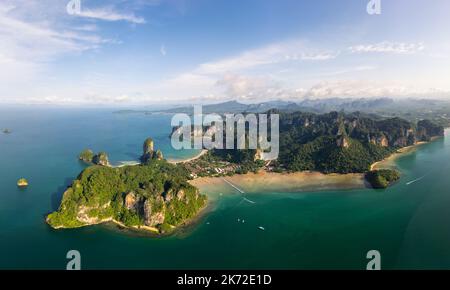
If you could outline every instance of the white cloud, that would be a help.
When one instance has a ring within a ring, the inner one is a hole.
[[[412,43],[394,42],[390,42],[387,41],[375,44],[371,44],[359,45],[349,47],[350,52],[355,53],[384,53],[405,54],[413,54],[424,50],[425,48],[424,43]]]
[[[77,26],[79,27],[74,27],[74,29],[80,31],[93,32],[98,31],[98,29],[97,25],[93,24],[84,24],[86,25]]]
[[[441,97],[445,95],[449,96],[450,92],[448,91],[437,88],[421,87],[416,87],[412,85],[393,82],[350,80],[341,80],[337,81],[327,81],[321,82],[313,86],[306,90],[302,90],[302,98],[333,98],[337,97],[350,98],[385,97]]]
[[[104,8],[100,8],[92,9],[82,8],[81,12],[73,14],[75,16],[88,18],[106,21],[125,21],[130,22],[136,24],[142,24],[146,23],[145,19],[137,16],[132,13],[126,14],[120,13],[109,7]]]
[[[64,9],[55,11],[50,1],[29,2],[18,0],[14,2],[9,1],[0,2],[0,98],[17,96],[22,98],[29,97],[30,89],[29,85],[32,81],[40,82],[46,86],[53,82],[48,79],[44,81],[49,65],[59,57],[71,54],[80,54],[86,51],[100,48],[103,44],[117,44],[117,40],[103,38],[97,32],[97,26],[92,24],[73,26],[67,25],[67,15]],[[36,91],[34,85],[32,91]],[[34,14],[30,15],[32,10]]]
[[[276,86],[272,79],[261,77],[254,77],[231,74],[227,74],[221,79],[217,81],[217,86],[224,88],[225,92],[227,96],[232,98],[247,99],[255,97],[264,97],[269,90],[273,90]]]
[[[2,65],[0,68],[0,83],[5,83],[21,81],[26,81],[41,70],[43,63],[63,53],[80,52],[94,47],[103,41],[101,38],[83,35],[77,33],[57,31],[42,23],[34,23],[15,18],[8,13],[12,9],[7,9],[0,3],[0,57]]]
[[[299,61],[297,60],[312,61],[322,61],[334,59],[339,55],[339,52],[334,53],[326,52],[323,52],[319,53],[306,53],[290,55],[286,55],[285,58],[287,60],[292,60]]]
[[[219,60],[202,64],[197,68],[196,72],[202,74],[215,74],[234,73],[245,70],[254,69],[267,65],[271,65],[282,64],[295,61],[324,61],[336,58],[340,54],[337,52],[323,51],[307,47],[303,41],[287,41],[273,44],[259,48],[247,51],[237,55]]]

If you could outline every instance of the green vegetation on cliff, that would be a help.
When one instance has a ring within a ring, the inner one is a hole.
[[[93,151],[89,149],[84,149],[79,155],[79,160],[81,160],[87,163],[89,163],[93,162],[94,153]]]
[[[319,171],[327,173],[359,173],[366,172],[370,169],[370,165],[385,158],[400,148],[416,144],[419,141],[429,140],[436,136],[443,136],[443,128],[428,121],[421,121],[416,125],[400,118],[384,119],[372,118],[358,113],[348,114],[334,112],[327,114],[320,115],[298,112],[292,113],[280,114],[280,147],[279,164],[290,171],[309,170]]]
[[[384,169],[380,170],[376,170],[368,172],[367,172],[365,176],[367,181],[368,181],[373,188],[380,189],[386,188],[388,187],[400,179],[400,173],[395,170]]]
[[[85,169],[65,192],[58,210],[48,215],[47,220],[48,224],[55,228],[73,228],[110,221],[116,221],[130,227],[136,227],[145,226],[157,228],[164,232],[183,223],[192,218],[206,205],[206,196],[200,194],[198,189],[188,183],[188,172],[182,167],[171,164],[164,160],[153,159],[142,165],[116,168],[94,165]]]
[[[89,149],[85,149],[80,153],[78,158],[82,161],[87,163],[91,163],[97,165],[106,166],[110,166],[109,160],[108,156],[106,152],[100,152],[96,154],[91,150]]]
[[[340,112],[333,112],[321,115],[302,112],[281,112],[274,110],[268,112],[280,115],[279,134],[279,155],[277,160],[273,160],[270,164],[270,170],[279,172],[286,171],[317,171],[325,173],[364,173],[370,170],[371,164],[382,160],[403,147],[413,145],[420,141],[429,141],[436,137],[444,135],[444,128],[427,120],[420,121],[416,124],[400,118],[392,118],[386,119],[376,116],[359,113],[348,114]],[[225,164],[225,168],[238,168],[228,172],[232,174],[257,170],[261,165],[256,150],[212,150],[210,155],[232,165]]]

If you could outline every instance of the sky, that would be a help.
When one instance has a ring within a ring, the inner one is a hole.
[[[235,100],[252,103],[273,100],[299,101],[306,98],[361,97],[391,97],[450,98],[450,0],[381,0],[381,14],[369,14],[367,10],[368,0],[122,0],[0,0],[0,104],[50,104],[76,106],[145,106],[155,104],[175,104]]]

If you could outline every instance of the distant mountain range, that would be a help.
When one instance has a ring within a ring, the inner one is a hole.
[[[235,101],[229,101],[221,103],[202,105],[203,114],[215,113],[220,114],[233,113],[257,113],[266,112],[270,110],[277,110],[281,112],[295,112],[297,111],[322,114],[335,111],[348,113],[355,112],[362,112],[368,114],[372,114],[387,118],[394,117],[399,117],[416,122],[420,120],[427,119],[447,127],[450,127],[450,101],[422,99],[395,99],[386,97],[384,98],[339,98],[317,99],[305,99],[297,102],[280,100],[250,104],[246,104]],[[160,110],[121,110],[114,113],[143,113],[147,114],[162,113],[174,114],[179,113],[193,114],[194,106],[183,106]]]

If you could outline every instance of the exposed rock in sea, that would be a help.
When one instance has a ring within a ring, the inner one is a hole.
[[[110,166],[108,155],[104,152],[100,152],[93,157],[92,162],[97,165],[106,166]]]
[[[24,178],[22,178],[17,181],[17,186],[22,187],[27,187],[29,185],[27,180]]]
[[[94,154],[94,152],[93,151],[89,149],[86,149],[82,151],[79,156],[79,160],[83,161],[87,163],[89,163],[93,162]]]
[[[164,159],[163,154],[160,150],[157,150],[156,153],[156,157],[155,155],[156,159],[161,160],[163,160]]]
[[[141,157],[140,158],[142,163],[146,163],[150,161],[155,159],[158,160],[163,160],[164,158],[163,153],[159,150],[155,151],[154,148],[154,143],[153,139],[149,138],[147,138],[144,143],[143,146],[143,153]]]
[[[154,149],[154,143],[153,139],[149,138],[148,138],[144,141],[143,148],[143,153],[144,155],[149,153],[153,153]]]

